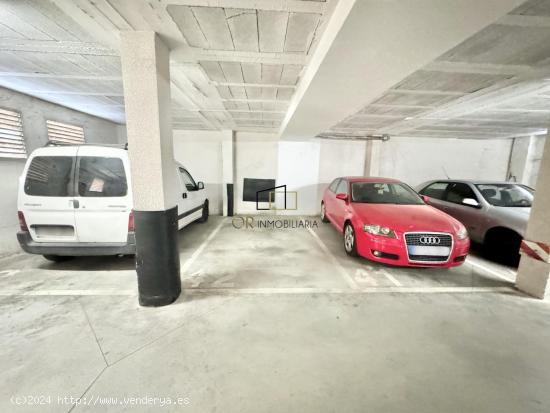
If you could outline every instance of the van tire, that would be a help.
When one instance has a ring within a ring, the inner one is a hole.
[[[209,204],[208,200],[205,200],[202,210],[202,215],[198,222],[203,223],[207,222],[208,221],[209,213]]]
[[[56,263],[67,261],[73,258],[74,257],[68,256],[50,255],[43,255],[44,258],[48,260],[54,262],[58,262]]]

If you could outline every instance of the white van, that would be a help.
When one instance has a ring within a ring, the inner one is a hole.
[[[17,235],[21,248],[29,253],[40,254],[51,261],[60,261],[69,256],[135,254],[135,241],[132,208],[133,204],[131,187],[130,166],[127,150],[103,146],[48,146],[36,150],[29,156],[19,182],[18,211],[21,230]],[[178,192],[178,224],[179,230],[195,220],[206,221],[210,212],[203,182],[196,183],[188,171],[180,164],[174,163],[178,177],[178,187],[173,190]]]

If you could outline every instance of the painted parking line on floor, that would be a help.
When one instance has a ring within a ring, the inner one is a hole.
[[[137,290],[95,290],[91,289],[89,290],[30,290],[32,291],[24,290],[0,290],[0,296],[137,296]]]
[[[308,227],[307,229],[312,236],[320,247],[337,269],[340,274],[349,287],[354,290],[358,290],[360,288],[355,281],[348,273],[346,270],[340,263],[332,253],[326,245],[320,238],[312,229]]]
[[[276,287],[264,288],[191,288],[187,287],[182,290],[182,295],[199,294],[204,294],[245,295],[249,294],[256,295],[286,294],[290,295],[311,294],[378,294],[382,293],[413,294],[469,293],[518,292],[511,287],[370,287],[358,289],[346,289],[299,287],[280,288]],[[5,290],[0,292],[0,296],[137,296],[137,290],[58,290],[10,291]]]
[[[481,270],[487,273],[495,276],[503,280],[508,282],[515,283],[516,278],[515,274],[511,274],[507,271],[502,270],[498,270],[491,268],[487,265],[482,263],[476,258],[468,256],[466,260],[466,263],[473,267]]]
[[[484,293],[507,292],[516,292],[516,290],[510,287],[371,287],[354,290],[346,289],[322,288],[311,288],[307,287],[301,288],[290,287],[288,288],[189,288],[184,290],[184,294],[207,293],[243,295],[250,294],[264,295],[277,294],[342,294],[371,294],[388,293],[411,294],[430,294],[453,293]]]
[[[220,230],[227,220],[223,219],[221,221],[200,246],[196,249],[188,260],[181,266],[180,273],[183,274],[187,272],[187,271],[200,255],[216,235]]]

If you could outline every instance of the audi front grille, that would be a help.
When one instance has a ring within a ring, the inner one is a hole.
[[[448,261],[449,257],[452,252],[453,240],[451,234],[433,233],[429,233],[406,233],[405,238],[409,260],[416,262],[424,262],[431,263],[444,262]],[[409,248],[414,246],[425,247],[449,247],[449,254],[445,255],[417,255],[409,253]]]

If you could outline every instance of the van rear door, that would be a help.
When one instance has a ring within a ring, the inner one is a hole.
[[[129,215],[132,208],[132,201],[129,172],[129,163],[126,150],[102,147],[82,146],[78,148],[75,179],[76,185],[75,199],[78,203],[78,208],[75,209],[75,219],[79,242],[123,243],[127,241]]]
[[[75,228],[74,189],[74,179],[75,163],[77,147],[56,147],[54,148],[44,148],[31,155],[21,179],[18,204],[19,208],[23,213],[32,239],[36,242],[77,242],[78,238]]]

